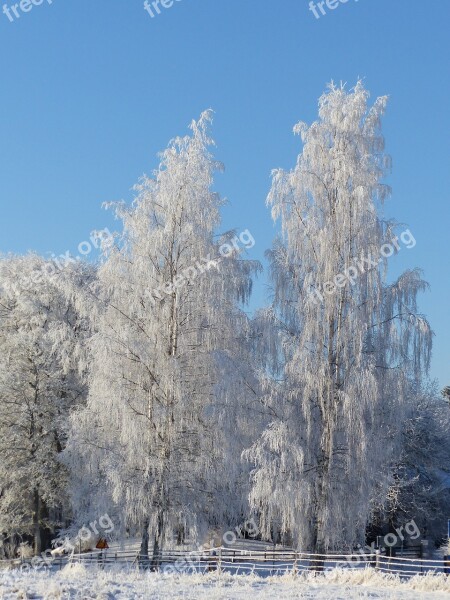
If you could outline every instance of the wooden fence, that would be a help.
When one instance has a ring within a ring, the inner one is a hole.
[[[443,558],[437,559],[424,559],[410,556],[411,550],[405,551],[402,555],[386,556],[380,553],[328,554],[321,555],[290,550],[264,550],[260,551],[220,547],[215,549],[189,552],[178,550],[166,550],[157,557],[158,570],[164,573],[203,573],[221,571],[237,574],[281,575],[286,573],[325,572],[336,568],[347,569],[355,569],[372,568],[382,573],[396,574],[402,578],[407,578],[428,573],[442,573],[447,571]],[[151,557],[146,561],[134,552],[109,550],[97,551],[78,554],[74,553],[68,556],[49,558],[40,565],[31,559],[19,559],[12,561],[0,561],[14,568],[41,568],[46,566],[53,569],[61,569],[68,564],[81,563],[87,568],[93,567],[105,569],[119,568],[132,569],[147,569],[155,566]]]

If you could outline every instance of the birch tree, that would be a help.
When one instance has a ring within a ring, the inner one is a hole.
[[[144,177],[136,188],[137,196],[131,208],[122,202],[111,206],[124,227],[98,271],[98,284],[90,291],[95,300],[91,313],[96,334],[90,342],[92,360],[87,409],[76,415],[67,455],[72,469],[88,482],[92,492],[109,495],[124,526],[131,532],[139,527],[142,538],[140,558],[147,562],[149,546],[153,546],[152,566],[157,568],[163,544],[180,527],[195,538],[205,527],[216,525],[228,515],[239,513],[244,503],[237,493],[232,496],[228,486],[238,465],[229,461],[232,442],[225,439],[225,431],[232,432],[233,407],[245,394],[242,390],[236,395],[236,365],[232,374],[228,365],[240,355],[236,340],[245,335],[247,320],[237,304],[247,300],[251,291],[251,275],[258,265],[241,259],[241,247],[231,244],[227,258],[222,258],[218,250],[229,236],[214,237],[220,222],[221,199],[211,188],[214,172],[222,167],[211,157],[208,130],[212,114],[208,111],[191,125],[192,135],[174,139],[162,154],[159,169],[150,177]],[[87,501],[75,492],[75,511]],[[245,379],[245,360],[238,368]],[[228,385],[218,378],[221,373],[230,381]],[[95,483],[95,473],[101,482],[101,490]]]
[[[367,92],[360,81],[352,91],[332,84],[319,100],[319,119],[310,126],[300,122],[293,130],[301,136],[303,147],[293,171],[274,170],[272,187],[268,199],[274,221],[281,221],[282,233],[269,254],[274,304],[260,316],[262,334],[266,341],[268,376],[266,403],[273,409],[273,422],[245,455],[254,465],[251,504],[260,513],[262,532],[269,537],[275,528],[292,534],[297,547],[323,553],[329,549],[350,548],[356,541],[364,542],[365,529],[374,506],[385,500],[401,438],[402,416],[406,401],[407,377],[411,375],[419,379],[430,363],[431,333],[426,319],[417,312],[416,295],[427,287],[417,270],[407,271],[391,284],[386,279],[388,256],[398,249],[395,223],[383,220],[380,207],[391,192],[382,180],[391,163],[385,151],[380,122],[388,99],[380,97],[369,107]]]

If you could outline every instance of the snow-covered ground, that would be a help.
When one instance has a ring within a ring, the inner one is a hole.
[[[313,599],[323,600],[388,599],[408,600],[413,599],[434,600],[450,598],[450,581],[445,575],[417,577],[401,584],[395,577],[381,575],[371,570],[357,571],[331,571],[320,577],[287,576],[262,578],[255,576],[233,576],[229,574],[187,575],[163,575],[133,571],[107,571],[87,569],[80,564],[66,566],[61,572],[22,573],[14,570],[0,572],[0,600],[7,600],[87,600],[91,599],[104,600],[170,600],[178,599],[189,600],[246,600],[250,598],[272,600]]]

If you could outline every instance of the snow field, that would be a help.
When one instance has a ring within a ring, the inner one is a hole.
[[[396,576],[382,575],[370,569],[354,571],[335,570],[316,577],[311,574],[304,576],[285,575],[280,577],[236,576],[228,574],[186,575],[168,575],[119,570],[106,572],[96,569],[86,569],[83,565],[73,564],[65,567],[62,571],[50,573],[23,573],[11,570],[0,573],[0,600],[135,600],[139,599],[166,600],[178,599],[189,600],[248,600],[249,596],[254,598],[270,600],[313,599],[321,600],[390,599],[408,600],[413,599],[434,600],[450,598],[450,581],[445,575],[431,575],[412,578],[406,582],[401,582]]]

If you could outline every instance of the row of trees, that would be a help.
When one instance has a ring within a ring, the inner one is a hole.
[[[234,231],[219,234],[221,199],[212,189],[214,173],[222,166],[211,156],[210,111],[203,113],[188,136],[172,140],[153,176],[140,180],[132,206],[120,202],[109,206],[121,223],[121,231],[104,242],[99,264],[71,263],[56,274],[42,277],[47,262],[39,256],[3,256],[0,262],[0,525],[5,555],[23,539],[31,539],[38,554],[60,530],[89,523],[107,511],[114,522],[116,535],[141,535],[141,556],[147,560],[151,547],[155,564],[164,543],[201,538],[210,530],[236,525],[251,514],[258,518],[263,539],[286,539],[296,546],[321,552],[364,542],[367,525],[388,518],[393,525],[403,515],[438,528],[429,514],[450,504],[442,465],[448,464],[449,406],[424,382],[430,360],[432,334],[426,319],[417,312],[417,294],[426,287],[417,270],[407,272],[392,284],[386,281],[386,259],[317,302],[313,294],[339,273],[345,273],[359,256],[378,256],[380,247],[394,238],[397,225],[380,217],[380,205],[390,192],[382,181],[389,163],[379,125],[387,99],[380,98],[369,108],[367,92],[360,82],[351,92],[332,85],[320,99],[318,122],[296,126],[304,145],[292,172],[275,171],[268,201],[275,221],[281,221],[281,233],[268,254],[272,296],[270,306],[249,319],[243,309],[251,294],[253,280],[262,267],[247,257],[237,245],[211,269],[202,267],[203,258],[218,259],[220,246],[233,239]],[[36,283],[24,290],[18,282],[24,275]],[[166,289],[155,302],[153,289]]]

